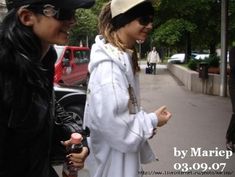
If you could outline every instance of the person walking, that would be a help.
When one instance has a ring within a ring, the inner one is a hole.
[[[147,57],[147,61],[150,65],[150,69],[151,67],[152,74],[156,74],[156,67],[157,63],[159,63],[161,61],[158,53],[156,49],[156,47],[153,47],[151,51],[149,52]]]
[[[141,163],[148,163],[157,159],[148,144],[148,140],[156,134],[156,128],[165,125],[171,117],[171,113],[167,110],[166,106],[162,106],[151,113],[147,113],[141,109],[140,103],[139,86],[138,76],[140,71],[135,45],[137,40],[145,41],[148,35],[152,29],[154,12],[152,4],[147,0],[113,0],[104,5],[99,17],[99,25],[100,35],[96,36],[95,43],[92,47],[89,66],[90,78],[88,85],[87,96],[84,117],[84,125],[90,128],[89,146],[91,150],[90,156],[93,155],[93,166],[89,166],[93,177],[134,177],[141,176]]]
[[[53,91],[54,63],[57,57],[55,50],[52,45],[57,44],[63,45],[68,43],[69,31],[73,26],[75,22],[75,9],[91,7],[95,2],[91,0],[29,0],[6,0],[6,4],[8,12],[0,25],[0,126],[0,177],[14,177],[18,176],[27,177],[59,177],[52,167],[51,163],[53,152],[56,156],[55,150],[61,148],[65,151],[66,146],[70,144],[69,138],[72,132],[78,132],[83,133],[82,128],[69,114],[65,112],[61,106],[55,102]],[[68,155],[68,159],[73,166],[81,169],[88,154],[88,148],[86,144],[81,153],[72,153]],[[61,146],[57,148],[56,144]],[[61,145],[60,141],[64,141]],[[63,154],[64,159],[66,154]]]

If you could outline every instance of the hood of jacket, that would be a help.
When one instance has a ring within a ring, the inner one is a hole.
[[[126,60],[123,60],[123,58],[130,58],[132,54],[132,52],[124,52],[120,50],[116,47],[111,44],[106,42],[106,41],[102,35],[98,35],[95,39],[95,42],[92,47],[90,58],[90,62],[88,68],[89,72],[91,73],[96,66],[102,62],[109,61],[111,61],[117,64],[120,68],[121,69],[126,72],[127,71],[126,64]]]

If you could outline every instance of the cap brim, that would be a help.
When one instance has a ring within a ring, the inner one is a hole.
[[[59,0],[61,1],[57,1],[56,6],[60,8],[71,9],[84,8],[88,8],[92,7],[95,3],[95,0]]]

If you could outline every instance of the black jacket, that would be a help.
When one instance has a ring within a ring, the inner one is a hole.
[[[61,117],[66,119],[67,125],[73,128],[68,128],[66,133],[63,133],[62,126],[55,125],[54,114],[54,100],[52,96],[53,88],[54,62],[56,58],[56,53],[52,47],[43,59],[40,67],[35,67],[36,72],[40,76],[35,78],[31,72],[27,73],[26,77],[20,81],[16,79],[17,77],[17,71],[0,71],[0,177],[14,177],[18,176],[27,177],[55,177],[57,175],[51,166],[51,158],[52,154],[56,155],[54,151],[59,143],[59,141],[69,139],[70,132],[77,131],[82,131],[81,125],[77,125],[73,119],[65,114]],[[61,145],[60,149],[64,149]]]

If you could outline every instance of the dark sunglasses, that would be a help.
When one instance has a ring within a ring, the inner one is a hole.
[[[151,16],[142,16],[137,19],[140,25],[146,26],[150,23],[153,23],[153,17]]]
[[[48,17],[52,17],[60,21],[64,21],[73,19],[75,16],[75,9],[68,9],[56,8],[55,6],[48,4],[44,5],[36,4],[32,4],[24,7],[35,12],[43,15]]]

